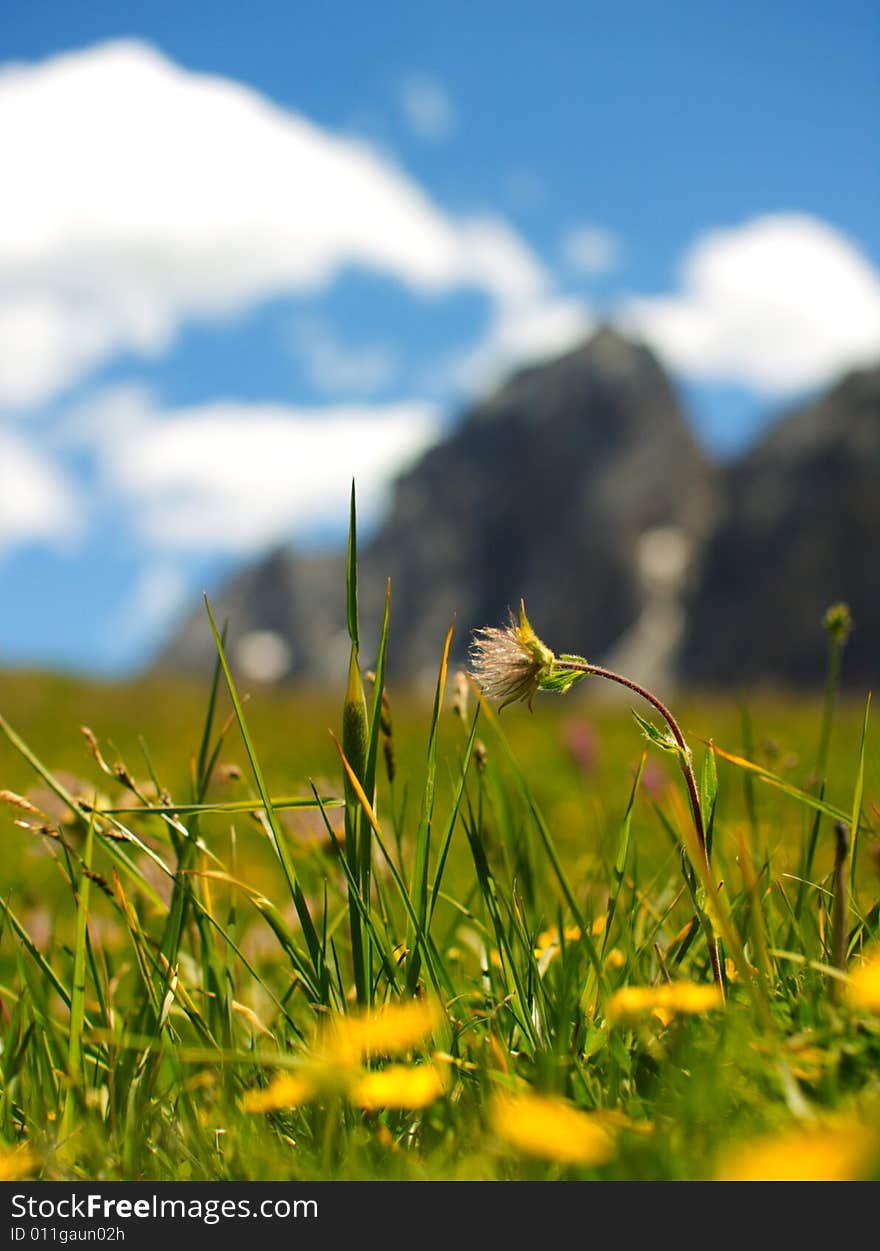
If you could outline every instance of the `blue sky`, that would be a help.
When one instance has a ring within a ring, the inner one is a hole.
[[[347,483],[356,474],[367,525],[381,514],[388,482],[476,397],[518,363],[566,349],[604,318],[645,339],[670,367],[704,444],[723,455],[743,447],[773,415],[855,365],[880,358],[880,164],[878,150],[880,16],[874,3],[649,3],[307,4],[17,3],[6,6],[0,65],[0,592],[0,662],[126,673],[148,660],[178,614],[229,570],[281,540],[331,544],[344,528]]]

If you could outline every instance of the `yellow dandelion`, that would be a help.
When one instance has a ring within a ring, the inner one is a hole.
[[[490,1110],[490,1123],[494,1134],[508,1146],[528,1155],[569,1165],[600,1165],[611,1159],[615,1152],[615,1135],[607,1123],[594,1114],[583,1112],[561,1098],[528,1094],[499,1094],[493,1099]]]
[[[323,1056],[339,1064],[358,1064],[365,1058],[378,1055],[401,1055],[427,1042],[442,1020],[442,1009],[436,1000],[425,998],[396,1003],[387,1003],[374,1010],[358,1014],[336,1015],[329,1021],[323,1033]]]
[[[870,1174],[872,1162],[876,1155],[878,1146],[877,1135],[861,1123],[853,1121],[840,1121],[799,1128],[741,1143],[723,1153],[715,1178],[724,1181],[837,1181],[858,1180]]]
[[[854,968],[849,977],[846,989],[846,999],[852,1007],[880,1013],[880,948],[875,948],[873,952],[859,965]]]
[[[606,1009],[609,1022],[629,1021],[646,1016],[657,1016],[665,1026],[674,1016],[662,1000],[658,992],[664,988],[634,986],[627,986],[619,989],[610,996]]]
[[[243,1096],[241,1102],[242,1110],[249,1113],[261,1113],[298,1107],[309,1099],[315,1091],[313,1085],[299,1074],[285,1073],[275,1077],[268,1087],[249,1090]]]
[[[613,969],[621,969],[626,963],[626,958],[624,954],[619,948],[615,947],[608,951],[606,957],[606,964]]]
[[[368,1111],[375,1111],[388,1108],[415,1109],[426,1107],[442,1095],[446,1087],[446,1074],[432,1064],[411,1065],[390,1065],[381,1070],[366,1072],[352,1083],[348,1092],[350,1102]]]
[[[37,1158],[26,1144],[12,1149],[0,1148],[0,1181],[16,1181],[27,1177],[37,1169],[39,1162]]]
[[[560,949],[562,939],[568,944],[576,943],[582,938],[582,932],[579,926],[572,925],[563,927],[561,937],[559,928],[555,927],[541,932],[537,937],[534,952],[535,957],[540,960],[549,950],[554,954]],[[606,927],[607,919],[604,914],[595,919],[590,928],[591,935],[595,937],[602,935]]]
[[[693,983],[688,981],[680,981],[654,987],[632,986],[623,987],[614,992],[608,1000],[607,1013],[610,1022],[631,1020],[643,1016],[656,1016],[666,1025],[678,1014],[699,1014],[724,1005],[720,988],[714,985]]]

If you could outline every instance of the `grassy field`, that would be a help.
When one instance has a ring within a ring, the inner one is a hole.
[[[333,692],[237,691],[219,664],[215,685],[146,681],[110,686],[35,673],[0,676],[0,788],[4,789],[0,993],[0,1176],[80,1179],[698,1179],[720,1177],[880,1178],[880,974],[877,959],[880,766],[864,698],[840,699],[831,718],[821,696],[688,697],[674,705],[691,750],[712,868],[702,862],[678,753],[646,739],[630,714],[637,697],[608,700],[599,680],[498,713],[444,663],[440,639],[435,702],[384,686],[382,648],[375,681],[362,688],[359,663]],[[713,979],[712,949],[718,949],[722,982]],[[350,631],[359,642],[351,584]]]

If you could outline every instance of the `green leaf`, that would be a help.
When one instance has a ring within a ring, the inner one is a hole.
[[[717,766],[715,756],[714,747],[711,740],[704,753],[700,785],[700,803],[708,852],[711,854],[712,839],[718,784]]]
[[[355,652],[359,651],[357,571],[356,493],[354,480],[352,480],[350,509],[350,523],[348,541],[346,569],[347,604],[347,624],[349,636]]]
[[[682,749],[673,737],[669,731],[664,731],[640,715],[634,708],[631,713],[646,739],[653,745],[664,751],[683,756]]]

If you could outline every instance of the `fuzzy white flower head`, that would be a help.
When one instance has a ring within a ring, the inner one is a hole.
[[[527,701],[531,710],[533,696],[552,673],[555,655],[536,635],[529,622],[521,600],[518,622],[511,611],[509,624],[505,627],[485,627],[475,631],[469,654],[471,672],[486,698],[502,700],[499,711],[511,703],[521,700]]]

